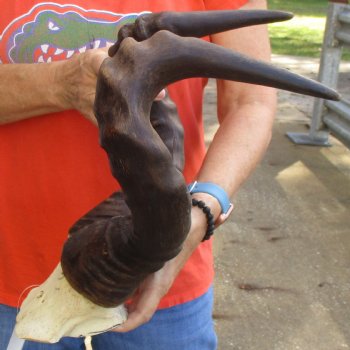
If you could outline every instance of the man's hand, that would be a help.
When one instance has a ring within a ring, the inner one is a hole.
[[[96,124],[96,122],[93,112],[93,107],[97,77],[102,62],[108,57],[107,48],[101,49],[91,49],[84,53],[74,55],[71,59],[67,60],[49,63],[27,64],[0,64],[0,94],[2,97],[0,101],[0,124],[10,123],[29,118],[51,113],[73,109],[77,110],[88,119]],[[161,92],[160,97],[164,96],[164,92]]]
[[[97,76],[100,66],[107,56],[107,49],[93,49],[81,54],[74,55],[71,59],[67,60],[49,63],[9,64],[0,64],[0,74],[2,78],[0,85],[0,94],[3,97],[0,102],[0,124],[13,122],[50,113],[63,111],[71,109],[75,109],[79,111],[90,120],[94,120],[93,113],[93,106]]]
[[[61,80],[61,84],[63,84],[61,91],[62,94],[58,94],[58,97],[62,99],[62,105],[64,109],[73,109],[77,110],[89,120],[95,124],[97,124],[97,122],[93,112],[93,106],[95,97],[96,83],[99,70],[103,62],[107,57],[109,60],[108,51],[108,47],[100,49],[93,49],[89,50],[84,53],[73,56],[71,59],[63,63],[59,68],[65,78]],[[163,90],[157,97],[157,99],[162,99],[165,95],[165,91]],[[59,73],[56,78],[61,79],[61,75]]]
[[[117,327],[114,331],[119,332],[128,332],[149,321],[155,312],[161,299],[169,290],[178,274],[195,249],[202,240],[205,234],[207,227],[207,222],[206,217],[202,210],[197,207],[193,207],[191,214],[191,228],[185,242],[182,250],[179,255],[166,263],[162,269],[152,274],[142,283],[128,308],[129,314],[127,321],[122,325]],[[220,206],[216,199],[207,194],[199,193],[195,195],[198,200],[203,200],[210,208],[216,219],[220,212]]]
[[[92,49],[80,54],[74,55],[70,60],[58,62],[54,68],[54,81],[58,88],[57,88],[55,97],[57,106],[62,110],[74,109],[78,111],[89,120],[95,124],[97,124],[93,111],[93,107],[95,96],[96,83],[99,70],[102,63],[108,56],[106,47],[102,49]]]

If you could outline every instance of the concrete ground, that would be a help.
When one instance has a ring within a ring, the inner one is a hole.
[[[215,284],[216,301],[214,315],[221,350],[237,349],[250,350],[331,350],[350,349],[350,151],[335,139],[331,138],[332,148],[322,148],[294,145],[285,136],[286,131],[306,131],[314,99],[280,91],[278,112],[271,144],[263,161],[234,199],[236,207],[230,221],[216,231],[215,246],[216,277]],[[314,78],[318,68],[316,60],[274,57],[274,63]],[[208,141],[216,129],[214,83],[209,84],[206,100],[206,131]],[[341,75],[340,89],[345,95],[349,94],[349,72]]]

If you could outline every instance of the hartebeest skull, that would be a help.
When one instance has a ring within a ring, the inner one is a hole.
[[[186,184],[181,172],[183,164],[183,132],[174,105],[169,98],[158,102],[153,102],[157,94],[170,83],[190,77],[205,77],[231,80],[274,87],[323,98],[336,100],[340,98],[336,92],[318,83],[265,63],[260,62],[202,40],[194,38],[240,27],[289,19],[292,14],[275,11],[217,11],[209,12],[179,13],[169,12],[141,15],[134,24],[128,24],[120,30],[117,43],[109,49],[110,58],[106,59],[100,70],[96,91],[95,112],[99,127],[101,144],[108,154],[113,176],[119,181],[123,191],[114,194],[87,214],[73,226],[63,250],[61,261],[64,274],[71,286],[82,295],[94,303],[106,307],[113,307],[121,304],[132,295],[143,280],[150,274],[158,270],[169,260],[178,254],[189,231],[191,206]]]

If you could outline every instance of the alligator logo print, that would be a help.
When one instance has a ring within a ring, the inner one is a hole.
[[[0,38],[0,62],[5,63],[27,63],[48,62],[65,59],[71,57],[74,53],[83,52],[89,49],[104,47],[109,43],[113,43],[116,41],[117,33],[120,27],[127,23],[134,22],[139,14],[121,14],[97,10],[87,10],[74,5],[61,5],[53,3],[40,3],[32,8],[29,12],[13,20],[5,29]]]

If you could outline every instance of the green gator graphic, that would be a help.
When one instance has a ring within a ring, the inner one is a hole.
[[[117,33],[121,26],[135,21],[137,14],[123,15],[93,10],[87,11],[72,5],[55,5],[51,3],[46,5],[44,10],[41,6],[40,11],[33,11],[13,23],[12,32],[7,35],[6,50],[9,61],[18,63],[49,62],[69,58],[75,53],[83,52],[92,48],[100,48],[115,42],[117,37]],[[2,41],[6,38],[3,34]]]

